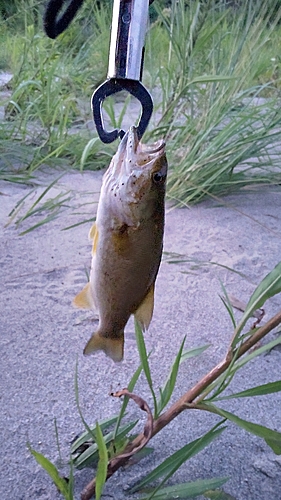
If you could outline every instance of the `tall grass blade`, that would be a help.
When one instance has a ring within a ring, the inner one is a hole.
[[[103,435],[100,427],[97,421],[96,426],[96,438],[98,447],[99,459],[97,467],[96,478],[96,483],[95,494],[96,500],[100,500],[105,482],[106,482],[108,462],[108,456],[107,449]]]
[[[36,224],[35,224],[26,230],[19,233],[19,236],[23,236],[36,229],[37,229],[43,225],[56,219],[58,215],[58,211],[56,211],[56,212],[49,215]]]
[[[78,357],[76,361],[75,372],[74,384],[75,394],[75,399],[78,412],[82,422],[86,430],[93,440],[95,443],[96,437],[96,435],[89,425],[87,423],[84,418],[80,405],[79,398],[79,394],[78,375]]]
[[[160,387],[160,398],[157,402],[157,416],[159,416],[163,410],[170,400],[173,393],[177,378],[179,367],[182,360],[182,356],[184,344],[186,339],[185,336],[179,350],[166,381],[162,390]]]
[[[57,422],[57,420],[55,417],[54,420],[55,434],[57,447],[60,461],[62,462],[62,458],[60,445],[59,438]]]
[[[61,229],[63,231],[64,231],[75,228],[76,227],[90,222],[94,222],[96,219],[96,217],[93,217],[89,219],[86,219],[77,223],[71,225]]]
[[[125,396],[124,397],[122,404],[115,427],[113,439],[115,439],[121,422],[125,414],[127,406],[129,402],[129,398]],[[142,371],[142,365],[140,365],[134,373],[129,383],[128,384],[127,388],[129,392],[133,392],[135,385],[137,382]]]
[[[135,333],[137,345],[141,363],[142,368],[145,374],[154,402],[154,413],[156,416],[157,412],[157,401],[153,386],[150,369],[148,361],[148,357],[145,344],[142,330],[140,325],[138,321],[135,318]]]
[[[99,138],[97,137],[93,137],[87,144],[84,149],[81,157],[80,164],[80,171],[83,171],[87,160],[90,154],[94,154],[98,152],[100,148],[101,147]]]
[[[39,196],[36,200],[28,210],[25,215],[20,218],[17,222],[17,224],[19,224],[35,212],[34,211],[35,208],[39,203],[42,199],[50,190],[58,181],[64,174],[64,173],[57,178],[53,181],[48,186]]]

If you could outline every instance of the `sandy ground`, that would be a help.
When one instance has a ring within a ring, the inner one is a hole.
[[[126,386],[139,361],[131,321],[126,330],[125,358],[122,364],[115,364],[101,353],[91,357],[82,357],[83,347],[95,328],[91,313],[72,309],[71,300],[86,282],[86,271],[90,265],[90,246],[86,238],[90,223],[63,230],[67,227],[94,215],[101,181],[101,173],[84,173],[70,172],[61,179],[49,195],[54,197],[61,191],[71,190],[73,198],[57,219],[23,236],[18,234],[39,221],[40,216],[25,220],[18,229],[13,223],[5,227],[10,212],[19,200],[30,191],[30,187],[0,183],[1,307],[1,463],[0,500],[56,500],[60,497],[48,476],[36,463],[27,449],[27,442],[58,464],[58,453],[55,436],[54,418],[57,422],[63,460],[67,462],[69,455],[69,443],[83,428],[75,403],[74,383],[75,365],[78,356],[80,404],[85,418],[89,424],[118,412],[121,402],[109,397],[109,392]],[[230,319],[220,299],[221,281],[229,292],[243,301],[247,300],[257,284],[280,260],[281,214],[281,187],[251,189],[225,198],[220,203],[207,201],[193,208],[166,210],[165,253],[157,281],[155,314],[146,339],[148,352],[152,349],[151,364],[155,388],[160,386],[185,335],[187,348],[210,344],[209,349],[200,357],[182,364],[174,397],[179,396],[224,357],[232,332]],[[224,489],[238,500],[281,500],[281,461],[262,440],[228,423],[228,430],[207,449],[182,466],[170,483],[217,477],[230,477]],[[203,434],[217,421],[216,417],[194,411],[182,414],[150,443],[156,448],[154,454],[127,470],[118,472],[107,484],[104,499],[123,499],[127,488],[145,473],[162,461],[171,452]],[[245,418],[281,431],[281,394],[231,401],[221,405]],[[230,388],[231,393],[280,378],[281,350],[276,348],[249,364],[237,374]],[[76,474],[76,497],[92,476],[91,469]],[[266,303],[266,320],[280,308],[280,295]],[[143,377],[137,387],[137,392],[151,402],[147,386]],[[189,262],[170,264],[171,252],[183,255]],[[25,209],[35,201],[43,188],[39,188],[26,200]],[[130,403],[128,418],[140,416],[137,408]],[[210,262],[233,268],[244,276]],[[41,181],[50,182],[50,176],[41,176]]]

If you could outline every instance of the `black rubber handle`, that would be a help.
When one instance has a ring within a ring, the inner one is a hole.
[[[45,31],[48,37],[54,39],[66,29],[75,16],[77,12],[82,5],[84,0],[70,0],[69,4],[65,6],[67,0],[49,0],[45,11],[43,20],[44,26]],[[58,19],[60,12],[65,7],[64,11]]]

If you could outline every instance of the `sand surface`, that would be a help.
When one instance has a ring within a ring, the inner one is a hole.
[[[27,442],[57,464],[59,456],[55,437],[54,418],[57,422],[62,458],[66,463],[69,457],[70,440],[84,429],[75,404],[74,382],[76,359],[78,359],[80,402],[84,417],[89,424],[117,413],[122,403],[107,395],[111,391],[125,387],[139,363],[132,321],[127,325],[124,362],[116,365],[102,354],[84,358],[82,352],[85,344],[96,327],[92,314],[71,308],[72,299],[85,283],[90,264],[90,246],[86,238],[91,222],[64,231],[69,226],[95,215],[102,172],[71,172],[63,176],[48,195],[54,198],[58,193],[71,191],[72,199],[56,219],[23,236],[18,234],[41,220],[40,214],[24,221],[18,228],[12,223],[6,227],[11,209],[30,191],[30,187],[1,182],[0,186],[1,348],[1,469],[0,500],[55,500],[61,498],[48,476],[36,463],[27,449]],[[181,367],[174,398],[178,397],[224,357],[232,332],[231,321],[220,299],[222,282],[230,294],[246,302],[261,279],[281,260],[281,188],[277,186],[248,190],[223,198],[222,203],[206,201],[190,209],[168,209],[166,217],[165,250],[157,282],[154,318],[146,338],[147,350],[151,351],[151,368],[156,389],[161,385],[185,335],[187,349],[210,343],[209,349],[200,357],[185,362]],[[218,477],[230,477],[224,489],[238,500],[281,500],[281,461],[262,440],[229,423],[225,432],[205,450],[181,467],[169,484]],[[123,499],[127,488],[145,473],[183,445],[205,433],[219,419],[208,414],[188,411],[184,413],[151,441],[156,451],[139,464],[118,473],[107,483],[103,499]],[[281,393],[268,396],[220,403],[224,408],[237,413],[241,417],[281,431]],[[234,392],[263,383],[280,379],[281,349],[276,348],[247,365],[235,376],[229,391]],[[76,474],[76,499],[93,474],[89,469]],[[265,320],[280,309],[280,295],[267,302]],[[151,403],[150,393],[142,377],[136,391]],[[24,211],[37,199],[44,187],[39,187],[25,201]],[[128,419],[140,416],[138,409],[130,403]],[[181,254],[187,262],[175,263],[172,253]],[[43,184],[52,181],[49,173],[39,176]],[[61,472],[68,474],[66,466]]]

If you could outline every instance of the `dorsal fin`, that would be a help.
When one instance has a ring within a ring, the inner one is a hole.
[[[155,284],[153,283],[150,288],[147,294],[138,308],[134,313],[136,319],[137,319],[141,326],[143,331],[147,330],[150,324],[152,318],[154,305],[154,286]]]

